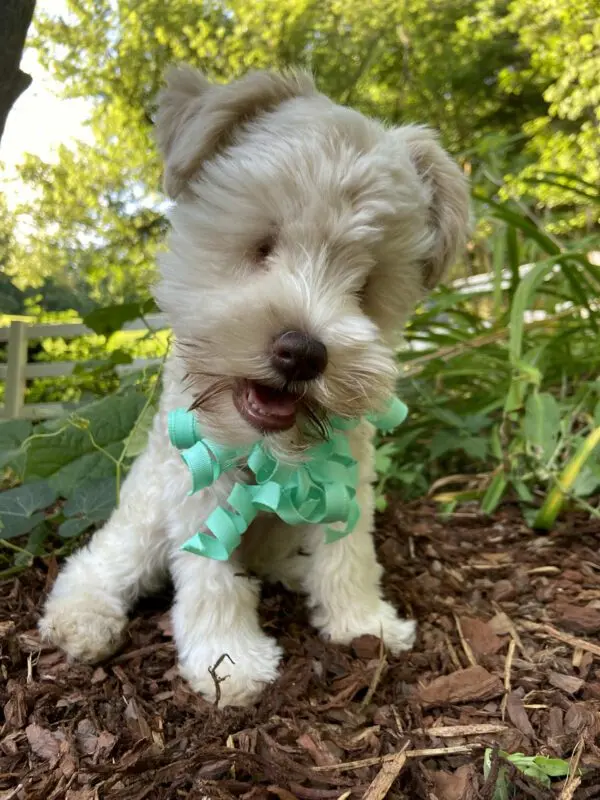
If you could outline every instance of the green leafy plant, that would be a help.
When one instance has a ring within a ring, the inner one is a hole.
[[[570,763],[562,759],[545,757],[540,755],[534,756],[527,756],[521,753],[510,754],[503,751],[498,751],[498,757],[524,775],[532,778],[545,787],[550,789],[552,782],[551,778],[563,778],[568,776],[570,772]],[[496,781],[494,788],[493,800],[510,800],[517,797],[516,789],[511,783],[509,771],[506,766],[499,766]],[[488,779],[492,771],[493,752],[489,747],[484,754],[484,779]]]

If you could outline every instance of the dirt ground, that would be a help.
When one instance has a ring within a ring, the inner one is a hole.
[[[4,718],[0,733],[0,799],[5,800],[126,800],[192,798],[260,800],[324,800],[402,798],[409,800],[492,800],[500,761],[493,750],[491,778],[483,780],[484,748],[573,759],[579,765],[568,779],[554,778],[551,790],[511,768],[512,798],[600,798],[600,525],[574,513],[550,537],[529,533],[515,508],[505,507],[491,520],[466,511],[445,522],[426,503],[393,508],[380,519],[377,549],[387,570],[386,592],[402,612],[419,620],[420,634],[413,653],[386,658],[377,639],[365,636],[348,649],[323,644],[308,625],[302,600],[276,587],[265,589],[262,612],[265,627],[285,646],[286,657],[281,676],[256,708],[219,710],[192,693],[177,675],[166,596],[146,602],[132,618],[126,643],[118,655],[97,668],[67,664],[61,653],[41,645],[35,628],[42,599],[57,570],[56,562],[39,563],[26,574],[0,585],[1,689]]]

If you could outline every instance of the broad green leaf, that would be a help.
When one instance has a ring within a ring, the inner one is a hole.
[[[432,439],[429,449],[430,458],[435,459],[449,452],[452,452],[460,448],[460,444],[456,432],[450,432],[446,430],[441,430],[436,433]]]
[[[104,479],[85,482],[77,487],[63,506],[63,512],[66,517],[85,517],[91,522],[102,521],[108,518],[115,506],[117,497],[115,479]]]
[[[58,533],[61,538],[65,539],[70,538],[74,538],[85,532],[92,524],[87,518],[83,517],[82,518],[74,517],[66,520],[59,526]]]
[[[553,395],[534,391],[528,397],[525,406],[525,415],[523,421],[523,430],[528,444],[538,451],[542,460],[546,463],[554,453],[560,432],[561,412],[559,405]]]
[[[11,420],[0,423],[0,469],[10,465],[16,472],[21,472],[24,466],[25,460],[25,453],[21,446],[30,434],[32,429],[32,425],[29,421],[23,420]]]
[[[483,436],[477,437],[464,436],[459,438],[458,442],[461,449],[469,456],[475,459],[482,461],[487,457],[489,450],[487,439]]]
[[[565,760],[557,758],[550,758],[543,756],[535,756],[534,759],[535,764],[547,775],[551,777],[564,777],[569,774],[571,767],[570,763]]]
[[[600,464],[596,461],[590,459],[577,476],[572,486],[571,491],[572,495],[576,497],[587,497],[596,491],[600,486]]]
[[[96,309],[84,317],[83,322],[96,333],[107,335],[115,332],[119,330],[128,322],[134,321],[138,319],[143,315],[152,312],[156,307],[154,301],[147,301],[144,303],[137,302],[111,305]]]
[[[83,480],[115,476],[115,467],[109,456],[117,459],[121,456],[126,439],[146,402],[144,396],[136,392],[129,392],[123,395],[114,395],[93,403],[78,411],[77,416],[44,426],[43,431],[52,435],[32,439],[27,449],[26,480],[46,479],[66,496],[70,495],[75,486]]]
[[[132,363],[133,359],[132,355],[120,349],[116,349],[110,353],[109,357],[102,359],[94,359],[77,364],[74,369],[74,374],[82,374],[91,373],[100,374],[108,370],[112,370],[116,366]]]
[[[461,450],[471,457],[481,460],[485,458],[488,452],[488,444],[485,437],[474,437],[464,433],[453,431],[442,430],[437,432],[432,439],[430,446],[430,458],[437,458],[447,453]]]
[[[141,413],[136,421],[134,429],[128,437],[125,446],[125,454],[127,458],[135,458],[143,452],[147,444],[149,433],[151,429],[157,412],[157,407],[153,404],[149,404]]]
[[[4,492],[0,493],[0,521],[1,525],[0,538],[7,539],[13,538],[29,532],[45,519],[45,515],[41,509],[45,509],[56,501],[57,492],[44,481],[39,481],[14,488]]]

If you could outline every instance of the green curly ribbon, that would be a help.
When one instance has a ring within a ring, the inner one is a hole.
[[[227,448],[205,439],[194,413],[179,409],[169,413],[168,428],[170,441],[179,451],[192,476],[191,494],[210,486],[224,473],[246,462],[256,481],[255,486],[236,482],[227,500],[227,507],[218,506],[204,523],[210,533],[198,533],[183,544],[183,550],[218,560],[227,560],[241,542],[241,538],[260,511],[274,513],[290,525],[311,524],[326,524],[326,543],[340,539],[354,530],[360,513],[356,497],[359,465],[352,456],[346,432],[356,427],[360,420],[331,419],[332,434],[328,440],[312,448],[304,462],[298,465],[284,465],[264,449],[262,442],[243,448]],[[383,414],[366,416],[368,420],[382,431],[392,430],[404,421],[408,413],[407,406],[394,396]]]

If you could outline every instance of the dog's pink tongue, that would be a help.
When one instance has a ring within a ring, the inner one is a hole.
[[[296,413],[296,398],[288,392],[279,390],[259,384],[251,384],[248,391],[248,396],[249,402],[257,408],[262,414],[271,416],[284,417],[290,417]]]

